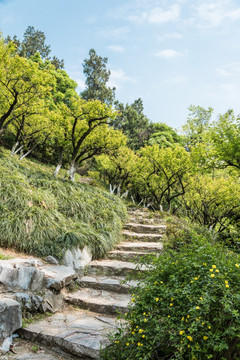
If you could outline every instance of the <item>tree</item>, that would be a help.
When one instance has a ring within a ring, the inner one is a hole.
[[[221,167],[232,167],[240,170],[240,118],[236,118],[233,111],[230,110],[223,115],[220,115],[218,120],[213,125],[210,133],[211,139],[215,153],[219,161],[218,164]]]
[[[86,81],[85,81],[87,88],[81,93],[81,97],[86,100],[98,100],[104,103],[113,104],[115,96],[115,88],[111,88],[106,85],[109,80],[111,72],[107,67],[108,57],[101,58],[103,57],[97,55],[96,51],[94,49],[90,49],[89,54],[89,59],[85,59],[83,63],[83,71],[86,77]]]
[[[164,209],[170,211],[172,202],[180,196],[184,195],[188,177],[192,166],[189,153],[181,146],[177,145],[172,148],[161,148],[157,145],[147,146],[141,149],[139,153],[138,168],[136,178],[134,182],[136,191],[144,201],[144,203],[148,202],[148,206],[151,206],[155,209]]]
[[[153,123],[149,125],[151,129],[151,134],[149,138],[148,143],[150,145],[158,144],[161,147],[167,147],[171,146],[176,143],[180,143],[181,144],[183,142],[181,137],[177,134],[175,130],[169,126],[163,123]]]
[[[136,100],[131,104],[126,104],[126,106],[120,103],[116,103],[116,108],[119,114],[112,124],[114,128],[122,130],[124,134],[128,137],[128,145],[131,149],[135,150],[139,149],[144,146],[149,138],[150,132],[150,128],[149,119],[144,115],[143,110],[144,110],[143,106],[143,102],[140,98]]]
[[[102,180],[110,186],[110,192],[113,193],[115,192],[119,195],[126,196],[131,189],[133,176],[136,170],[137,159],[137,155],[130,149],[126,146],[122,146],[116,151],[111,152],[107,155],[101,155],[96,158],[97,168],[100,175],[100,179]],[[96,171],[92,174],[96,176]]]
[[[111,107],[97,100],[91,100],[87,101],[76,96],[70,99],[69,107],[65,106],[65,115],[69,124],[70,132],[66,142],[71,141],[71,156],[69,172],[69,178],[74,182],[74,176],[78,167],[83,161],[105,152],[118,148],[121,144],[123,140],[123,136],[118,132],[114,132],[114,130],[109,128],[108,125],[109,120],[115,116],[115,111],[113,111]]]
[[[52,61],[50,56],[51,50],[50,45],[45,44],[46,37],[43,31],[37,30],[32,26],[28,26],[28,27],[24,33],[22,43],[15,34],[12,39],[10,36],[6,36],[5,42],[8,43],[12,42],[16,47],[18,54],[23,57],[29,58],[34,55],[38,52],[42,59],[50,60],[52,64],[57,68],[55,69],[60,69],[64,68],[64,59],[60,60],[55,56],[53,56]]]
[[[41,103],[39,100],[47,96],[54,85],[54,79],[47,70],[41,70],[37,63],[19,56],[15,54],[14,46],[11,43],[4,46],[3,41],[0,41],[0,133],[2,135],[9,125],[24,115],[26,117],[41,113],[42,110],[40,105]]]
[[[207,110],[200,106],[190,105],[189,108],[190,113],[186,123],[183,127],[183,131],[185,136],[186,147],[191,148],[196,142],[200,142],[202,138],[203,133],[207,130],[208,130],[210,123],[213,110],[214,109],[210,107],[209,106]]]
[[[229,176],[225,177],[222,176],[214,178],[208,175],[200,175],[198,174],[189,180],[189,186],[183,198],[183,203],[187,216],[192,220],[203,226],[207,227],[218,232],[222,232],[232,224],[239,222],[240,218],[239,214],[240,208],[239,198],[240,194],[240,186],[239,181],[237,181],[233,178]]]

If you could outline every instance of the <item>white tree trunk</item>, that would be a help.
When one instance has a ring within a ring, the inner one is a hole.
[[[54,172],[54,176],[57,177],[62,165],[62,164],[59,163],[56,168]]]
[[[76,168],[75,162],[73,162],[70,164],[69,171],[69,181],[70,179],[73,183],[75,180],[75,174],[77,169]]]
[[[128,190],[120,196],[122,197],[120,198],[126,198],[128,195],[129,191]]]
[[[20,160],[22,160],[30,154],[32,150],[29,150],[27,153],[23,154],[20,156]]]

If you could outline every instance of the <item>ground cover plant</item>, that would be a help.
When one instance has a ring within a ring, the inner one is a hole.
[[[76,246],[83,247],[87,245],[91,248],[94,258],[100,257],[113,247],[120,237],[121,223],[125,218],[126,214],[125,207],[120,199],[100,189],[84,184],[70,182],[61,178],[56,179],[52,176],[54,168],[28,160],[21,161],[16,157],[10,155],[9,151],[0,148],[0,226],[1,230],[0,243],[1,247],[9,247],[27,253],[39,256],[53,255],[61,259],[66,249]]]
[[[127,330],[123,328],[116,333],[112,340],[112,346],[102,355],[102,359],[137,359],[141,360],[154,359],[201,360],[212,359],[231,360],[240,358],[240,315],[239,311],[240,305],[240,256],[227,250],[221,244],[215,244],[204,236],[195,233],[191,242],[182,247],[181,252],[169,249],[158,258],[151,259],[151,270],[132,294],[132,305],[126,315],[127,325]]]

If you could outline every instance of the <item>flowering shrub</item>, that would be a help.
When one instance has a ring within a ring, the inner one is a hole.
[[[151,260],[151,269],[132,295],[132,304],[128,312],[125,316],[127,323],[127,328],[121,328],[114,336],[113,343],[103,355],[103,359],[137,359],[141,360],[154,359],[202,360],[211,359],[219,360],[230,359],[240,359],[240,255],[230,252],[220,245],[211,243],[202,237],[198,237],[190,244],[183,246],[180,252],[169,250],[159,257]]]

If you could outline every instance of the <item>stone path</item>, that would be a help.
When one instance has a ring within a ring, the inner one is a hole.
[[[159,254],[162,250],[161,238],[166,228],[161,222],[161,220],[152,218],[150,213],[146,211],[137,210],[129,213],[130,218],[129,223],[125,225],[123,232],[123,242],[118,245],[115,250],[109,252],[105,259],[91,262],[82,275],[78,277],[75,282],[75,291],[68,291],[66,287],[62,292],[66,305],[65,311],[58,312],[49,317],[28,326],[20,332],[25,339],[39,343],[62,355],[69,354],[69,360],[72,357],[79,359],[98,359],[100,347],[103,348],[107,346],[108,342],[108,333],[116,329],[117,323],[116,316],[118,312],[126,312],[130,299],[129,291],[130,287],[136,285],[135,281],[121,284],[125,277],[130,272],[145,271],[144,266],[139,270],[133,260],[146,254],[152,253]],[[57,289],[61,285],[61,278],[59,281],[48,285]],[[50,267],[49,272],[54,270]]]

